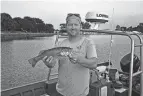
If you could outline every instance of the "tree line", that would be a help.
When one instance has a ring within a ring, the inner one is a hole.
[[[1,31],[4,32],[10,31],[11,32],[16,32],[16,31],[20,32],[18,31],[22,32],[20,31],[25,32],[40,33],[54,33],[54,26],[51,24],[44,23],[44,21],[42,19],[28,16],[22,17],[24,18],[19,17],[15,17],[13,18],[7,13],[1,13]],[[138,23],[140,24],[135,27],[129,26],[131,27],[126,27],[118,25],[117,25],[115,30],[126,31],[137,31],[143,33],[143,23]],[[82,22],[82,29],[88,29],[90,28],[90,24],[87,22]],[[63,30],[64,30],[66,26],[65,23],[61,23],[60,25],[60,29]],[[60,32],[64,32],[66,31],[62,31]]]
[[[26,16],[22,18],[20,17],[15,17],[13,18],[9,15],[11,14],[5,13],[1,13],[1,31],[6,32],[8,31],[13,32],[19,31],[26,32],[38,33],[42,32],[40,33],[44,32],[49,33],[54,33],[54,26],[51,24],[45,24],[43,20],[39,18],[32,17]],[[82,22],[82,28],[84,29],[88,29],[90,28],[90,24],[86,22]],[[60,27],[62,30],[64,26],[65,28],[65,24],[63,23],[61,23],[60,26]]]
[[[44,23],[44,21],[42,19],[33,17],[26,16],[23,18],[19,17],[15,17],[13,18],[7,13],[1,13],[1,31],[7,32],[8,31],[13,32],[20,31],[25,32],[40,33],[38,32],[53,33],[54,31],[54,26],[52,24],[48,24]]]
[[[87,22],[81,22],[82,28],[83,29],[89,29],[91,25]],[[60,26],[61,33],[62,31],[63,33],[67,31],[65,30],[66,28],[66,23],[61,23]]]
[[[132,32],[133,31],[137,31],[141,33],[143,33],[143,23],[138,23],[140,24],[135,27],[129,26],[131,27],[126,27],[118,25],[116,26],[116,30],[123,31],[128,31]]]

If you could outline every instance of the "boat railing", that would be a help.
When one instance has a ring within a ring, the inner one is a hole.
[[[100,33],[111,35],[119,35],[128,36],[126,37],[130,38],[131,46],[130,44],[131,50],[130,50],[131,52],[131,61],[130,66],[129,81],[129,87],[128,96],[132,96],[132,85],[133,77],[139,75],[141,75],[141,85],[140,92],[140,96],[143,96],[143,41],[141,37],[136,33],[131,33],[131,32],[129,33],[121,31],[104,30],[87,29],[83,29],[81,30],[83,35],[84,33],[88,32],[90,36],[90,33],[95,33],[99,34],[98,33],[102,34]],[[135,47],[140,47],[140,71],[139,71],[135,73],[133,73],[133,64],[134,60],[133,62]],[[136,35],[140,41],[140,44],[136,45],[135,46],[134,38],[133,40],[132,35]],[[59,36],[59,32],[58,32],[59,30],[56,30],[56,31],[58,34]],[[93,35],[95,34],[91,34]]]
[[[103,30],[98,30],[86,29],[82,29],[81,31],[86,33],[87,32],[92,33],[92,32],[95,33],[100,34],[100,33],[112,35],[119,35],[128,36],[126,37],[130,38],[131,46],[130,44],[131,50],[130,49],[131,55],[131,61],[130,65],[129,80],[129,91],[128,96],[132,96],[132,85],[133,77],[139,75],[141,75],[141,79],[140,82],[141,80],[140,96],[143,96],[143,39],[138,34],[134,33],[128,33],[120,31]],[[47,80],[42,81],[41,83],[37,82],[38,83],[34,83],[34,87],[32,86],[33,84],[30,84],[19,87],[7,89],[6,90],[2,90],[2,92],[2,96],[12,96],[9,94],[17,94],[17,92],[19,92],[18,94],[20,94],[15,96],[25,96],[22,94],[34,94],[29,96],[39,96],[35,94],[37,93],[33,93],[35,92],[39,92],[39,90],[44,90],[44,91],[40,91],[43,92],[39,94],[45,93],[45,91],[43,85],[44,87],[45,85],[45,81],[47,81],[48,84],[52,84],[53,82],[57,82],[58,77],[56,76],[59,74],[51,74],[51,69],[49,69],[48,77]],[[134,55],[135,47],[140,47],[140,70],[138,72],[134,73],[133,72],[133,67]],[[133,37],[132,39],[132,34],[133,35],[137,36],[140,41],[140,44],[135,44]],[[58,34],[59,35],[58,31],[60,30],[56,30],[57,34],[57,38],[59,37]],[[23,91],[27,91],[29,93],[24,93]],[[35,84],[36,84],[37,88],[35,88]],[[58,40],[58,39],[56,39],[56,43]],[[13,90],[17,90],[17,91],[13,91]],[[3,95],[3,94],[7,94],[5,95]],[[93,35],[95,34],[91,34]],[[39,88],[40,86],[40,89]]]
[[[125,32],[117,31],[112,31],[108,30],[110,31],[106,30],[107,31],[103,30],[95,30],[87,29],[85,30],[86,29],[80,31],[86,32],[90,32],[101,33],[115,35],[123,35],[129,37],[127,38],[131,38],[130,39],[131,44],[130,42],[131,46],[131,61],[130,68],[130,72],[129,79],[130,77],[129,86],[129,91],[128,96],[132,96],[132,85],[133,77],[141,74],[141,85],[140,92],[140,96],[143,96],[143,56],[142,58],[143,54],[143,40],[142,39],[138,34],[134,33],[130,34]],[[136,47],[140,47],[140,71],[137,72],[133,74],[133,62],[134,58],[133,60],[134,56],[134,48]],[[132,35],[136,35],[139,39],[140,40],[140,44],[136,45],[135,44],[135,43],[132,37],[130,36]]]

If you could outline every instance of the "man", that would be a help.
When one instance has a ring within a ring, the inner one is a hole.
[[[81,19],[79,14],[68,14],[67,18],[66,19],[66,29],[68,34],[68,38],[67,38],[61,42],[57,42],[56,46],[61,47],[70,47],[74,49],[74,51],[78,54],[72,54],[70,59],[67,57],[63,57],[58,60],[59,65],[58,74],[58,81],[56,87],[58,93],[57,96],[87,96],[89,92],[89,82],[90,78],[89,69],[96,68],[97,60],[97,55],[95,45],[90,39],[84,37],[80,34],[81,32],[82,25],[81,24]],[[56,58],[50,57],[51,58],[46,58],[43,60],[46,65],[51,68],[54,66],[57,60]]]

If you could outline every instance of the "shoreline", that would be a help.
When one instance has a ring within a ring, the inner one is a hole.
[[[7,33],[9,32],[5,33],[3,33],[5,32],[1,33],[1,43],[3,41],[7,41],[18,40],[25,39],[23,40],[30,39],[34,39],[36,37],[50,37],[56,35],[56,33],[25,33],[21,32],[17,33]],[[95,33],[94,34],[90,34],[86,33],[88,34],[84,34],[85,36],[96,35],[110,35],[108,34],[101,34],[103,33],[99,34]],[[67,36],[63,34],[59,34],[62,36],[60,37],[65,37]],[[139,34],[142,35],[143,35],[143,34]]]
[[[36,37],[49,37],[55,35],[54,33],[1,33],[1,41],[10,41],[15,40],[28,39],[32,39]]]

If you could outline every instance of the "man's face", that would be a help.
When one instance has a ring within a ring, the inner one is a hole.
[[[72,36],[75,36],[80,34],[81,25],[79,21],[76,19],[72,18],[68,20],[67,23],[67,28],[66,26],[68,34]]]

